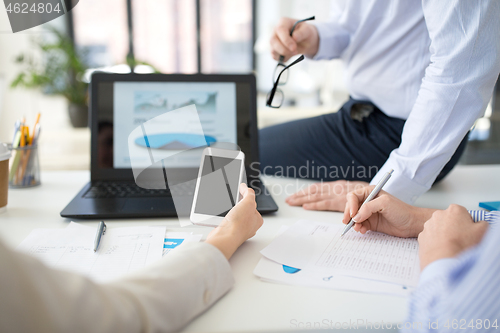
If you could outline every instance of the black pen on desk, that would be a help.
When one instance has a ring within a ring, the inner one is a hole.
[[[94,246],[94,252],[96,252],[100,244],[101,239],[102,235],[104,235],[106,230],[106,226],[104,222],[105,221],[101,221],[98,226],[98,228],[95,239]]]
[[[390,171],[385,174],[372,191],[368,196],[360,207],[360,208],[368,202],[372,200],[378,194],[382,188],[390,178],[394,170],[392,168]],[[354,225],[355,221],[351,218],[350,222],[347,224],[341,234],[341,237],[350,230],[353,225]]]

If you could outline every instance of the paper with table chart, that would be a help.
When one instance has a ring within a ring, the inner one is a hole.
[[[63,269],[79,272],[99,281],[106,281],[139,269],[161,258],[163,250],[166,231],[166,226],[153,226],[114,228],[107,228],[106,233],[102,237],[98,251],[94,253],[93,248],[96,228],[85,226],[71,222],[66,229],[36,229],[19,245],[19,250],[32,254],[51,266]]]
[[[312,276],[327,278],[331,276],[344,276],[396,284],[408,289],[417,286],[419,274],[418,244],[416,239],[405,239],[374,232],[370,232],[364,235],[351,231],[344,236],[339,237],[344,225],[306,221],[301,220],[292,226],[276,238],[271,244],[261,251],[264,257],[276,263],[300,269]]]

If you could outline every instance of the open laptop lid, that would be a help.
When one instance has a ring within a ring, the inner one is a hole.
[[[222,136],[221,140],[236,143],[246,155],[245,162],[248,176],[256,177],[258,173],[258,163],[252,164],[259,161],[256,107],[256,84],[254,75],[209,75],[197,74],[193,75],[171,74],[119,74],[95,72],[92,76],[90,87],[91,165],[91,180],[134,180],[133,174],[128,159],[128,136],[133,128],[163,112],[167,112],[176,107],[172,102],[165,108],[165,100],[170,98],[193,100],[200,112],[207,105],[207,98],[198,98],[200,93],[215,95],[211,101],[211,109],[203,116],[209,126],[220,126],[214,131],[217,140],[217,132]],[[198,165],[181,164],[176,167],[185,175],[187,169],[191,169],[194,174],[198,171]],[[175,173],[176,168],[169,169]]]

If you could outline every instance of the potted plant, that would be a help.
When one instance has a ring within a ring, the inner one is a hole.
[[[68,110],[71,123],[74,127],[84,127],[88,126],[88,110],[87,99],[88,83],[83,82],[81,79],[88,67],[83,60],[85,55],[86,51],[77,52],[73,42],[67,35],[54,28],[48,28],[53,34],[55,39],[53,41],[33,40],[33,44],[35,48],[41,51],[41,57],[34,57],[33,54],[21,54],[14,59],[16,63],[24,66],[23,70],[16,77],[11,84],[11,87],[41,88],[44,93],[64,96],[69,102]]]

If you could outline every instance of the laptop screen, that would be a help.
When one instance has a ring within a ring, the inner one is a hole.
[[[191,150],[201,142],[211,144],[215,142],[237,144],[245,154],[247,167],[254,160],[251,155],[256,155],[250,139],[252,111],[255,106],[253,87],[247,78],[243,80],[229,80],[229,76],[214,75],[215,80],[207,82],[210,75],[201,76],[204,80],[194,81],[194,75],[178,76],[189,80],[173,80],[171,75],[134,75],[142,80],[120,80],[120,75],[100,73],[92,83],[92,107],[97,109],[92,111],[92,179],[128,179],[131,175],[131,153],[147,151],[147,144],[155,154],[169,156],[176,151],[192,151],[180,154],[175,158],[168,158],[167,168],[199,168],[202,150]],[[138,126],[171,111],[195,104],[202,132],[195,135],[183,132],[183,128],[177,129],[174,123],[165,124],[165,130],[156,130],[152,135],[148,133],[148,143],[141,134],[128,138]],[[159,77],[166,80],[151,80]],[[151,163],[146,158],[143,163]],[[134,165],[138,164],[135,156]]]
[[[237,144],[236,105],[236,84],[232,82],[209,83],[201,82],[115,82],[113,89],[113,168],[131,168],[130,158],[134,158],[134,165],[141,165],[146,167],[150,160],[146,152],[149,145],[157,158],[163,158],[170,168],[199,167],[201,155],[199,150],[192,150],[201,145],[219,142]],[[154,118],[159,123],[152,133],[148,133],[148,141],[144,140],[142,133],[136,137],[129,137],[137,127],[148,122]],[[166,116],[164,121],[159,117],[167,113],[193,104],[196,106],[197,116],[186,119],[182,112],[176,115],[175,119]]]

